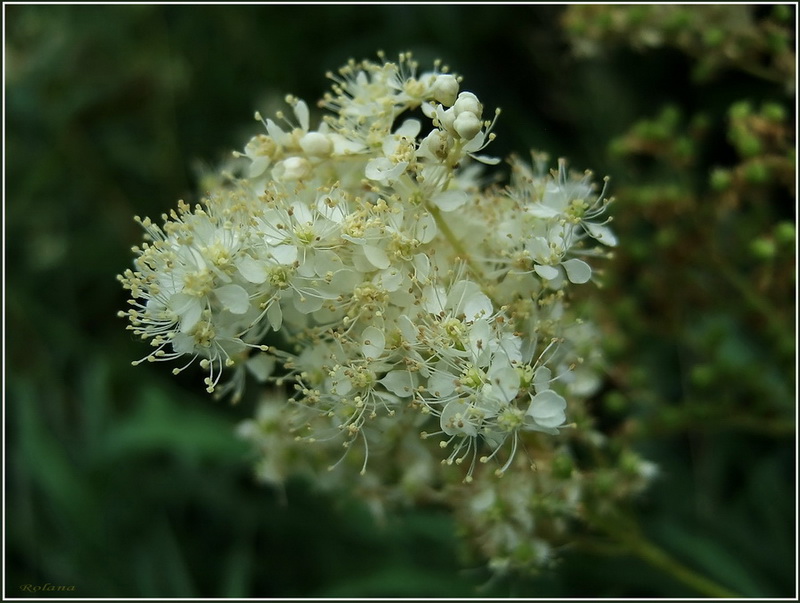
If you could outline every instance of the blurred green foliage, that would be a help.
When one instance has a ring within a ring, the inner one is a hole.
[[[194,196],[198,165],[215,164],[258,128],[249,119],[257,108],[266,114],[288,92],[314,101],[327,87],[323,74],[348,60],[411,49],[423,65],[441,56],[490,107],[503,107],[492,152],[501,156],[533,147],[612,176],[615,228],[622,246],[603,268],[604,288],[593,294],[609,351],[609,375],[593,406],[602,429],[634,441],[641,455],[660,464],[661,476],[635,508],[642,533],[683,564],[746,597],[787,597],[795,589],[796,551],[795,365],[796,220],[794,90],[749,62],[704,60],[700,68],[685,42],[723,49],[737,40],[768,69],[785,69],[785,62],[767,62],[793,45],[794,7],[745,7],[765,40],[715,27],[700,38],[678,36],[646,51],[625,44],[626,34],[649,17],[639,7],[595,7],[594,28],[606,23],[618,36],[605,52],[578,59],[571,53],[566,34],[605,42],[575,6],[339,6],[6,5],[6,483],[6,596],[23,596],[22,584],[75,585],[75,597],[678,597],[698,594],[597,534],[575,541],[552,572],[531,577],[493,580],[476,564],[467,569],[450,518],[435,509],[411,509],[378,526],[356,501],[327,499],[298,481],[277,492],[252,483],[250,450],[233,436],[234,426],[253,412],[252,395],[235,408],[206,397],[198,373],[173,377],[165,366],[129,366],[147,351],[130,337],[115,312],[126,304],[115,276],[131,264],[129,247],[142,239],[132,215],[157,215]],[[695,31],[699,13],[678,6],[667,25]]]

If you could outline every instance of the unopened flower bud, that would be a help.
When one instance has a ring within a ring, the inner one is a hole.
[[[330,155],[333,146],[332,143],[328,137],[318,132],[309,132],[300,139],[299,143],[304,152],[309,155],[322,157]]]
[[[309,175],[311,171],[311,165],[307,159],[300,157],[290,157],[285,160],[276,166],[276,172],[275,177],[283,181],[299,180]]]
[[[477,97],[472,92],[461,92],[458,97],[453,106],[454,111],[457,116],[465,112],[473,114],[478,118],[480,118],[482,113],[482,106]]]
[[[478,117],[473,112],[463,112],[457,116],[453,124],[453,127],[460,137],[466,140],[471,140],[481,131],[482,124]]]
[[[457,78],[451,74],[442,74],[437,77],[433,86],[433,99],[445,106],[450,107],[456,100],[459,88]]]

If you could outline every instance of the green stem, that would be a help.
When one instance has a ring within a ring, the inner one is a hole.
[[[687,567],[672,557],[660,548],[644,539],[638,530],[634,526],[618,525],[596,518],[593,523],[626,547],[629,552],[639,557],[651,565],[663,571],[685,585],[706,596],[716,598],[739,598],[738,594]]]
[[[633,553],[654,566],[664,571],[683,583],[701,593],[710,597],[721,598],[737,598],[738,594],[697,573],[678,562],[662,550],[651,543],[638,539],[629,544]]]
[[[437,207],[428,204],[427,208],[433,217],[439,230],[443,235],[455,252],[458,258],[462,259],[466,264],[472,276],[476,279],[484,294],[489,298],[496,309],[501,308],[503,304],[499,303],[493,296],[487,284],[485,276],[481,268],[475,261],[449,226]]]

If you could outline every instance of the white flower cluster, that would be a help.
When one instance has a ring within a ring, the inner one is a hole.
[[[179,372],[197,360],[207,370],[206,389],[240,394],[247,368],[258,378],[293,387],[287,410],[299,405],[313,415],[314,430],[295,430],[309,440],[342,433],[345,445],[360,438],[368,448],[396,423],[439,438],[446,464],[471,460],[465,479],[470,480],[477,463],[496,462],[498,474],[508,469],[523,433],[557,434],[568,420],[567,396],[585,394],[592,375],[581,367],[579,320],[569,314],[565,291],[593,279],[587,256],[598,255],[594,242],[612,246],[617,242],[602,215],[608,202],[593,186],[590,174],[573,177],[562,162],[549,173],[543,156],[534,156],[531,164],[512,157],[509,186],[487,185],[481,170],[500,161],[482,154],[492,139],[497,110],[489,120],[478,96],[462,88],[462,80],[439,64],[423,73],[407,53],[396,61],[352,61],[329,77],[335,82],[318,106],[329,111],[314,128],[307,103],[287,96],[290,112],[263,121],[265,131],[253,137],[239,156],[248,162],[242,173],[192,207],[183,202],[158,225],[144,218],[147,242],[136,250],[135,268],[119,278],[131,295],[130,329],[155,347],[145,360],[186,360]],[[230,373],[232,380],[221,386],[221,376]]]

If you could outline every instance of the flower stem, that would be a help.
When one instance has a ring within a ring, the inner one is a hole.
[[[644,540],[638,539],[634,542],[628,543],[632,552],[653,566],[666,572],[682,583],[709,597],[722,598],[737,598],[737,594],[726,588],[686,567],[671,557],[665,552],[653,544]]]
[[[685,585],[706,596],[716,598],[739,598],[738,594],[685,566],[653,543],[647,541],[635,527],[611,522],[594,517],[592,523],[604,531],[626,547],[627,551],[637,556],[651,565],[663,571]]]
[[[475,278],[484,294],[489,298],[496,309],[501,308],[503,304],[499,303],[493,296],[487,284],[485,276],[481,268],[475,261],[454,233],[447,223],[440,210],[431,204],[427,204],[427,208],[433,217],[439,230],[450,245],[458,257],[464,261],[469,269],[474,279]]]

